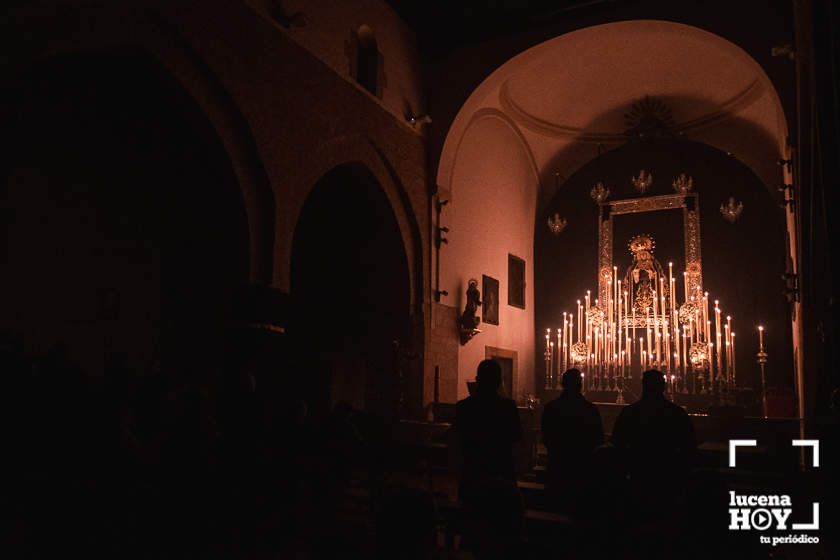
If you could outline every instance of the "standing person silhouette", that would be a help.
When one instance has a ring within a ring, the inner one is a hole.
[[[521,438],[522,430],[517,409],[513,400],[501,396],[499,392],[501,385],[501,368],[498,362],[491,360],[485,360],[478,364],[475,393],[457,403],[455,427],[460,441],[463,459],[460,488],[461,499],[466,503],[472,500],[477,488],[489,481],[502,479],[514,483],[513,445]]]
[[[515,402],[500,395],[501,381],[501,365],[493,360],[483,360],[478,367],[473,395],[457,403],[455,429],[459,439],[463,459],[459,495],[464,507],[464,538],[477,560],[512,558],[521,551],[524,508],[515,480],[513,446],[521,437],[521,426]]]
[[[647,506],[650,513],[663,515],[681,490],[685,488],[686,476],[695,459],[696,441],[692,422],[684,409],[666,399],[664,393],[666,384],[664,374],[657,370],[648,370],[643,374],[641,399],[624,408],[617,419],[612,434],[612,442],[622,454],[634,490],[639,493],[638,500]]]
[[[548,452],[548,486],[551,493],[558,501],[560,505],[572,505],[576,500],[578,492],[584,487],[581,482],[589,471],[593,451],[602,444],[604,437],[601,416],[596,406],[587,400],[581,393],[582,383],[582,374],[577,368],[566,370],[562,378],[563,391],[559,397],[546,404],[542,418],[542,438]]]

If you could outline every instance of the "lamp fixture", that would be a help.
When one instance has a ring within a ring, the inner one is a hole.
[[[559,213],[555,213],[553,216],[548,218],[547,223],[548,227],[552,234],[558,235],[565,229],[567,225],[567,221],[563,218],[560,217]]]

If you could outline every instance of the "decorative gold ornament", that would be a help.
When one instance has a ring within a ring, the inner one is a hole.
[[[628,247],[631,253],[634,257],[643,252],[652,253],[655,247],[655,242],[651,235],[645,234],[635,235],[629,242]]]
[[[559,213],[555,213],[552,217],[549,217],[547,223],[548,227],[552,234],[558,235],[565,229],[567,225],[567,221],[560,217]]]
[[[727,204],[721,204],[720,211],[724,219],[731,223],[735,223],[739,218],[743,210],[744,206],[742,202],[736,202],[734,197],[730,196]]]
[[[681,325],[686,325],[695,320],[697,311],[697,307],[693,302],[689,301],[684,303],[679,307],[678,314],[678,318]]]
[[[608,188],[604,184],[602,181],[598,181],[593,187],[590,192],[591,197],[595,203],[600,204],[604,202],[609,196],[610,192]]]
[[[676,123],[669,107],[659,99],[647,96],[633,103],[628,112],[624,115],[626,127],[625,134],[631,137],[640,139],[647,138],[669,138],[674,136]]]
[[[603,323],[605,314],[603,310],[600,307],[592,305],[586,312],[586,316],[590,324],[596,327],[601,327]]]
[[[682,172],[672,183],[674,190],[678,193],[683,194],[687,194],[693,190],[693,178],[689,176]]]
[[[640,170],[639,175],[631,178],[631,182],[638,192],[644,194],[647,190],[652,184],[653,180],[653,176],[648,172],[644,170]]]
[[[695,370],[700,369],[706,369],[708,362],[707,358],[708,354],[708,349],[706,344],[702,343],[694,343],[690,346],[689,353],[689,360]]]
[[[647,278],[644,278],[639,284],[634,296],[634,307],[637,313],[644,316],[650,308],[651,309],[653,305],[653,293]]]
[[[570,355],[573,363],[577,364],[581,364],[585,362],[589,356],[587,343],[581,342],[577,342],[571,346]]]

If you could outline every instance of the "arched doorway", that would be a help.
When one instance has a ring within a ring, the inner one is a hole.
[[[210,380],[221,364],[224,330],[231,293],[248,280],[249,238],[243,198],[225,152],[213,128],[198,107],[156,60],[141,52],[121,51],[110,53],[59,56],[30,67],[16,79],[4,98],[8,125],[2,132],[4,167],[2,218],[4,276],[0,279],[4,329],[20,334],[35,355],[56,344],[65,345],[71,359],[83,370],[94,375],[111,367],[127,368],[141,374],[160,368],[169,377]]]
[[[299,353],[299,388],[316,414],[326,411],[334,402],[346,401],[371,413],[386,416],[399,414],[404,387],[400,372],[400,346],[408,340],[410,290],[407,258],[399,227],[387,197],[371,173],[362,164],[345,164],[331,170],[318,181],[305,201],[294,232],[291,263],[291,291],[296,304],[296,318],[289,332]]]

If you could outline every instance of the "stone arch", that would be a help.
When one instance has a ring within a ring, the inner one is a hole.
[[[309,371],[299,389],[318,412],[328,411],[327,403],[350,402],[356,408],[391,417],[404,414],[401,403],[410,405],[417,399],[414,380],[401,367],[401,349],[412,334],[410,306],[410,279],[407,252],[391,201],[373,173],[361,162],[346,162],[332,168],[318,178],[301,205],[291,239],[290,290],[295,309],[287,330],[295,350]]]
[[[467,135],[470,129],[483,119],[495,119],[501,121],[508,127],[515,137],[520,146],[527,154],[528,160],[534,174],[535,183],[539,183],[540,179],[540,174],[538,166],[533,153],[526,139],[515,121],[502,111],[494,108],[484,108],[479,110],[472,116],[463,133],[458,140],[452,165],[453,171],[457,166],[459,149],[463,140]],[[443,189],[441,196],[453,196],[451,174],[448,183]]]
[[[385,194],[395,215],[401,234],[408,262],[410,282],[410,309],[414,315],[419,312],[423,300],[424,286],[422,281],[423,257],[419,228],[405,190],[397,174],[382,153],[367,136],[354,134],[334,138],[322,144],[319,150],[300,164],[289,182],[289,201],[278,206],[276,241],[277,247],[274,276],[276,287],[287,291],[290,284],[290,267],[292,233],[308,194],[321,177],[331,170],[343,164],[356,163],[365,167],[373,176]]]
[[[122,48],[139,49],[153,57],[180,85],[190,96],[208,119],[225,149],[244,197],[248,220],[250,243],[250,282],[269,284],[273,267],[274,239],[274,195],[249,125],[236,102],[209,67],[177,32],[160,20],[137,8],[107,4],[80,8],[72,20],[62,16],[62,12],[35,7],[22,9],[7,21],[27,28],[29,32],[24,41],[16,34],[4,33],[3,37],[15,44],[5,45],[0,63],[6,75],[13,75],[35,62],[55,55],[90,52],[107,52]],[[85,26],[72,25],[84,20]]]

